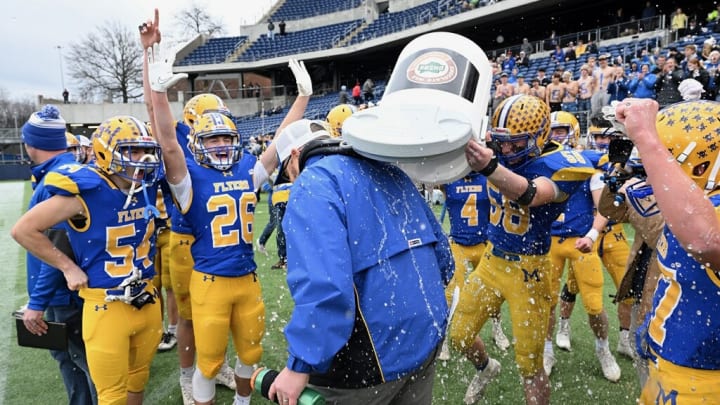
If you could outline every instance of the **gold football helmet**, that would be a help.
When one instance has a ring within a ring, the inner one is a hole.
[[[200,116],[196,121],[192,129],[190,137],[190,148],[197,163],[210,166],[216,169],[223,171],[230,169],[234,164],[240,160],[241,152],[239,140],[239,136],[234,123],[229,117],[221,113],[215,112],[210,112]],[[220,140],[222,136],[230,137],[230,143],[225,143]],[[213,140],[210,139],[216,137],[219,139]]]
[[[85,151],[80,142],[72,133],[66,132],[67,151],[72,153],[76,161],[81,163],[85,161]]]
[[[551,126],[550,124],[551,132],[551,140],[571,147],[577,146],[579,142],[580,132],[580,127],[579,122],[575,116],[572,113],[564,111],[556,111],[551,114]],[[565,128],[568,132],[564,135],[553,135],[553,130],[557,128]]]
[[[200,116],[209,112],[219,112],[230,117],[231,117],[230,111],[220,97],[210,93],[204,93],[192,97],[186,104],[183,111],[184,122],[192,128]]]
[[[720,102],[698,100],[673,104],[662,110],[657,114],[656,127],[660,139],[680,165],[685,173],[707,192],[713,191],[717,187],[720,169],[720,118]]]
[[[356,108],[354,106],[347,104],[341,104],[336,106],[330,110],[327,116],[327,120],[330,125],[331,129],[331,135],[334,137],[340,137],[342,134],[342,125],[345,120],[355,112],[356,112]]]
[[[548,105],[543,101],[535,96],[523,95],[517,95],[508,98],[501,103],[494,112],[491,121],[491,137],[493,141],[501,145],[508,142],[513,143],[513,152],[499,155],[499,160],[503,165],[511,167],[520,165],[532,158],[540,155],[548,139],[550,131],[550,111]],[[524,145],[520,143],[526,141]]]
[[[97,167],[107,174],[116,174],[131,181],[137,181],[137,173],[142,169],[142,183],[154,183],[158,178],[161,164],[160,155],[160,147],[156,140],[151,136],[143,122],[131,116],[116,116],[105,120],[94,132],[92,138],[92,144]],[[138,148],[142,154],[138,156]]]

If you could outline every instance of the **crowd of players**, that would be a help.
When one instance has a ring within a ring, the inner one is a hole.
[[[408,176],[397,168],[358,155],[340,141],[343,123],[355,110],[339,105],[324,122],[302,120],[313,87],[303,63],[289,61],[300,92],[271,143],[257,156],[243,151],[230,113],[220,98],[206,93],[190,99],[179,122],[172,116],[165,91],[181,78],[159,54],[158,14],[139,27],[145,58],[143,75],[150,125],[128,116],[110,117],[94,132],[89,150],[67,132],[57,109],[49,106],[34,114],[23,128],[23,140],[33,161],[34,191],[29,210],[13,227],[13,237],[28,250],[28,305],[22,318],[31,333],[44,334],[49,320],[69,323],[77,331],[74,352],[55,352],[71,403],[141,404],[154,354],[175,334],[179,349],[180,385],[184,403],[207,404],[214,402],[216,380],[236,389],[234,404],[250,404],[250,381],[261,356],[265,324],[262,291],[255,272],[253,226],[257,190],[277,170],[275,186],[286,185],[282,224],[288,236],[284,264],[296,308],[287,328],[289,362],[266,394],[284,404],[294,405],[306,384],[315,387],[331,403],[431,403],[435,360],[460,351],[477,369],[464,398],[466,404],[476,403],[501,370],[477,334],[489,318],[497,319],[502,303],[508,302],[517,364],[528,404],[549,404],[556,305],[561,304],[556,346],[571,350],[569,319],[577,293],[581,296],[595,340],[595,350],[603,377],[616,383],[622,375],[608,343],[608,320],[603,304],[603,264],[618,289],[620,327],[617,352],[633,358],[642,390],[641,403],[710,403],[717,400],[720,361],[718,324],[718,234],[716,183],[720,162],[718,104],[713,101],[674,102],[658,113],[658,103],[631,97],[594,122],[586,138],[582,136],[577,118],[562,108],[572,100],[522,93],[503,94],[492,112],[487,143],[472,139],[464,149],[471,173],[443,187],[451,232],[447,236]],[[178,314],[177,327],[163,331],[159,287],[171,292]],[[601,55],[600,80],[589,79],[582,101],[607,105],[602,79],[609,68]],[[607,151],[611,139],[632,138],[640,154],[619,161]],[[631,250],[621,222],[629,222],[635,229],[635,243]],[[234,368],[227,365],[228,333],[232,338],[236,357]],[[502,330],[495,332],[496,343],[504,349]]]

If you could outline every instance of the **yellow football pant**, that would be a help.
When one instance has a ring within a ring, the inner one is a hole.
[[[265,316],[260,284],[254,273],[239,277],[221,277],[193,271],[191,276],[190,291],[197,357],[197,367],[207,379],[215,377],[224,361],[229,331],[232,335],[235,349],[238,357],[243,364],[250,365],[259,363],[262,353],[261,340],[265,330]]]
[[[169,238],[169,247],[170,253],[169,265],[170,277],[172,281],[172,287],[175,297],[180,317],[187,320],[192,320],[192,311],[189,288],[191,275],[193,271],[194,261],[191,252],[191,247],[194,242],[194,237],[189,234],[178,233],[171,231]]]

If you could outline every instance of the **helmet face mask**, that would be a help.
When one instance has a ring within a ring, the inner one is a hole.
[[[534,96],[516,95],[507,99],[500,104],[495,111],[492,118],[490,134],[493,141],[499,144],[502,153],[499,157],[500,162],[507,167],[516,167],[523,164],[529,160],[540,155],[549,137],[550,131],[550,113],[549,108],[545,102]]]
[[[551,140],[559,143],[563,145],[567,145],[571,147],[576,147],[579,143],[580,127],[577,118],[571,113],[563,111],[556,111],[551,114],[551,134],[550,136]],[[560,130],[565,129],[564,133]]]
[[[72,133],[66,132],[67,151],[73,154],[76,161],[80,163],[84,162],[86,157],[85,150],[82,146],[80,142]]]
[[[103,122],[94,133],[92,139],[94,152],[98,168],[105,173],[111,175],[117,175],[131,182],[151,184],[158,180],[161,162],[160,147],[156,140],[150,136],[145,125],[134,117],[126,116],[115,116]]]
[[[196,122],[190,137],[191,150],[195,159],[198,164],[210,166],[218,170],[224,171],[229,169],[241,159],[241,152],[238,133],[234,124],[230,118],[223,114],[215,112],[202,114]]]

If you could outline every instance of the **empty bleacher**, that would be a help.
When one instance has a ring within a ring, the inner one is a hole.
[[[235,62],[247,62],[307,52],[322,50],[331,48],[351,33],[362,24],[362,20],[358,19],[356,20],[334,24],[306,30],[290,32],[285,35],[275,35],[274,39],[270,39],[266,34],[261,35],[256,41],[235,60]]]
[[[211,38],[204,44],[195,49],[185,58],[177,64],[181,66],[220,63],[224,62],[230,53],[247,40],[247,36],[235,36],[233,37]]]
[[[287,0],[272,14],[271,18],[273,21],[292,20],[297,20],[331,13],[355,8],[359,6],[363,0],[315,0],[311,1],[303,0]]]

